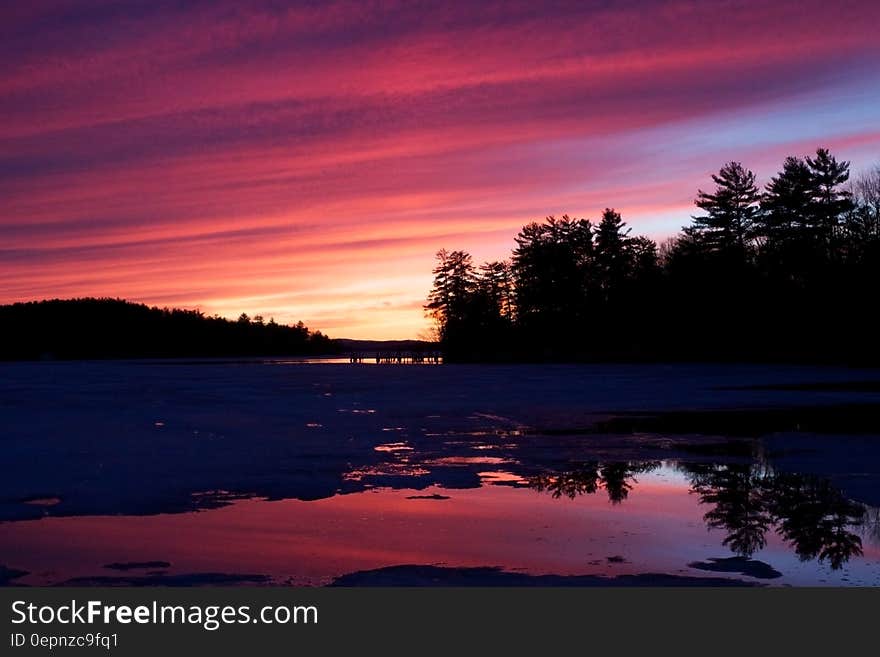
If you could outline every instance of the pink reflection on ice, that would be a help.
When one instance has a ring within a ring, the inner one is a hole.
[[[624,505],[612,505],[604,495],[585,495],[572,499],[557,499],[520,486],[521,478],[505,472],[480,472],[483,487],[463,489],[428,488],[419,491],[378,489],[314,501],[243,499],[219,509],[194,513],[145,516],[48,518],[0,525],[1,563],[32,573],[19,581],[30,584],[57,583],[73,577],[114,574],[102,567],[112,562],[170,561],[169,573],[256,573],[268,575],[277,583],[320,585],[346,573],[404,564],[441,565],[447,567],[497,566],[509,571],[556,575],[665,573],[706,576],[687,567],[689,562],[731,555],[720,546],[722,534],[707,531],[701,508],[681,478],[662,472],[644,475]],[[815,564],[803,564],[773,535],[766,549],[754,557],[770,563],[785,575],[772,583],[835,583],[845,576],[848,583],[876,584],[880,559],[877,546],[866,542],[864,556],[837,574]]]

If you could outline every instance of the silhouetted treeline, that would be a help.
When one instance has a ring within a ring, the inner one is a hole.
[[[265,323],[260,316],[252,318],[242,314],[237,321],[205,316],[200,311],[154,308],[117,299],[85,299],[52,300],[0,306],[0,359],[9,360],[49,358],[62,359],[146,357],[195,357],[326,354],[338,351],[335,343],[321,333],[309,331],[301,322],[293,326],[280,325],[271,320]]]
[[[698,212],[679,235],[659,245],[645,236],[632,236],[620,214],[607,208],[597,222],[565,216],[526,225],[516,237],[516,246],[509,260],[476,266],[467,252],[440,250],[426,310],[435,318],[446,361],[491,360],[721,360],[880,363],[880,342],[875,317],[880,279],[880,167],[851,181],[848,162],[839,161],[824,148],[811,157],[787,157],[780,172],[761,189],[754,174],[737,161],[724,165],[712,179],[712,191],[699,190],[695,202]]]

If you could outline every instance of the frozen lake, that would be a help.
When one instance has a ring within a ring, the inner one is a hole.
[[[879,585],[880,566],[880,371],[798,367],[671,365],[374,366],[281,360],[273,361],[163,361],[0,364],[0,582],[11,584],[499,584],[660,584]]]

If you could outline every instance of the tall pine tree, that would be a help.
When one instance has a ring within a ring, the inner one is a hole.
[[[793,242],[801,242],[810,238],[812,231],[812,212],[814,184],[810,168],[802,158],[790,156],[785,159],[782,170],[767,184],[761,203],[763,212],[758,219],[758,233],[768,251],[776,251]]]
[[[694,217],[694,224],[697,230],[703,233],[705,242],[710,250],[727,254],[735,253],[744,255],[750,247],[755,234],[755,222],[760,210],[759,203],[760,195],[755,183],[755,175],[752,171],[745,169],[740,162],[729,162],[722,167],[718,174],[711,175],[716,187],[712,193],[699,190],[695,205],[707,214]]]
[[[813,203],[812,201],[811,223],[813,230],[818,239],[830,253],[840,237],[840,230],[845,214],[852,209],[852,195],[844,186],[849,179],[849,161],[839,161],[826,149],[819,147],[814,158],[807,157],[805,161],[810,171],[812,179]]]
[[[595,275],[603,300],[608,301],[614,290],[620,290],[623,282],[628,275],[632,266],[632,259],[629,247],[630,238],[627,236],[631,229],[627,228],[620,214],[611,208],[606,208],[594,232],[594,267]]]

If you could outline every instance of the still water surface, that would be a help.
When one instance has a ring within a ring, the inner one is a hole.
[[[737,583],[777,585],[880,585],[880,525],[877,508],[878,471],[875,393],[854,393],[844,371],[595,367],[532,368],[369,367],[321,363],[305,368],[281,364],[163,364],[61,364],[8,367],[19,383],[4,390],[5,459],[0,478],[0,577],[6,584],[298,584],[475,584],[718,583],[717,577]],[[811,392],[754,388],[754,384],[827,380]]]

